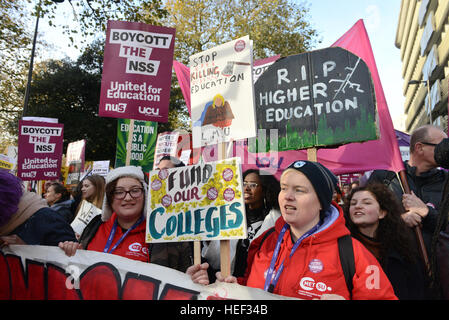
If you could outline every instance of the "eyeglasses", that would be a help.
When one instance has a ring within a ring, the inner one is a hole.
[[[260,185],[257,183],[243,182],[243,186],[244,188],[249,187],[251,189],[253,189],[258,188],[256,187]]]
[[[432,146],[437,146],[437,144],[426,142],[421,142],[422,144]]]
[[[138,198],[143,194],[143,188],[134,188],[128,191],[122,190],[115,190],[113,193],[113,195],[114,199],[121,200],[123,200],[129,192],[130,195],[133,199]]]

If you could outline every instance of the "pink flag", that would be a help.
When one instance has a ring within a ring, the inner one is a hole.
[[[186,103],[187,107],[188,107],[189,115],[191,115],[190,91],[190,68],[179,62],[175,60],[173,60],[173,67],[175,71],[178,81],[180,87]]]
[[[375,61],[369,38],[362,19],[360,19],[354,26],[332,45],[344,48],[362,58],[370,69],[375,89],[379,120],[380,139],[361,143],[354,143],[342,146],[336,149],[322,149],[318,151],[318,160],[330,168],[334,169],[336,174],[368,171],[374,169],[383,169],[397,172],[404,170],[404,166],[395,134],[393,125]]]
[[[318,149],[317,155],[318,161],[324,165],[336,174],[363,172],[375,169],[384,169],[398,172],[404,169],[403,163],[383,90],[377,69],[370,42],[362,18],[357,23],[331,46],[341,47],[355,54],[364,60],[370,70],[375,88],[379,121],[380,139],[359,143],[352,143],[332,149]],[[279,176],[280,172],[293,161],[308,159],[306,150],[251,154],[242,143],[236,143],[234,151],[236,156],[242,157],[243,170],[251,168],[261,168]]]

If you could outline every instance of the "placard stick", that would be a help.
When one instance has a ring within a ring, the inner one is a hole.
[[[220,240],[220,259],[221,273],[224,278],[225,278],[230,275],[231,275],[230,264],[231,263],[230,258],[230,240]]]
[[[195,240],[194,243],[194,265],[198,265],[201,264],[201,241],[197,240]]]
[[[196,240],[192,242],[194,243],[193,251],[194,265],[198,265],[201,264],[201,242],[200,240]],[[200,151],[200,156],[199,163],[202,164],[203,162],[202,156]],[[207,147],[207,144],[206,145]]]
[[[314,148],[308,148],[307,151],[307,155],[308,161],[312,161],[317,162],[317,148],[313,147]]]
[[[227,276],[231,275],[230,264],[231,266],[230,255],[230,240],[220,240],[220,260],[221,272],[222,276],[226,278]],[[218,144],[218,160],[222,160],[225,158],[226,154],[226,142],[222,142]]]
[[[41,183],[44,181],[40,180],[37,183],[37,189],[36,187],[37,191],[36,189],[38,195],[42,195],[43,184]]]
[[[132,142],[134,127],[134,119],[130,119],[130,122],[128,132],[128,139],[126,147],[126,158],[125,165],[128,166],[130,165],[131,155],[132,146]]]
[[[419,252],[420,252],[421,258],[422,258],[427,272],[430,277],[432,273],[429,259],[426,247],[423,238],[421,228],[422,227],[418,225],[413,228],[417,239]],[[411,194],[411,192],[407,179],[405,170],[403,170],[398,173],[396,173],[398,178],[400,182],[401,187],[404,193],[409,194]]]

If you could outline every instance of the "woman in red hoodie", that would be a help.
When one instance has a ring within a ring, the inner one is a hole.
[[[106,196],[103,203],[102,214],[94,218],[84,230],[80,238],[80,243],[74,243],[66,242],[59,245],[68,255],[74,255],[77,249],[85,248],[84,249],[114,254],[128,258],[145,262],[149,262],[149,256],[144,237],[145,231],[145,218],[144,214],[145,194],[145,184],[143,173],[139,167],[128,166],[130,167],[120,167],[110,172],[106,180]]]
[[[303,161],[295,161],[283,173],[280,180],[281,190],[279,194],[279,203],[282,215],[276,222],[274,229],[270,229],[252,242],[248,258],[248,266],[245,277],[238,279],[238,283],[281,295],[305,299],[397,299],[390,283],[376,259],[361,243],[354,239],[352,241],[354,256],[355,271],[352,281],[352,289],[349,293],[339,255],[338,238],[349,234],[341,208],[335,203],[331,203],[332,196],[337,180],[329,170],[317,162]],[[217,281],[237,282],[237,278],[230,276],[225,279],[217,272]],[[204,280],[204,273],[200,269],[192,275],[192,279]]]
[[[59,247],[69,256],[75,255],[78,249],[84,249],[113,254],[134,260],[153,263],[169,267],[184,272],[191,263],[191,250],[188,242],[172,243],[161,243],[149,245],[145,243],[146,217],[146,205],[147,185],[142,168],[134,166],[127,166],[114,169],[106,175],[106,196],[103,201],[102,214],[93,218],[85,228],[78,242],[67,241],[59,243]]]

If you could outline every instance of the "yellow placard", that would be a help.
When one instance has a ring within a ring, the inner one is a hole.
[[[13,168],[14,164],[0,159],[0,168],[10,170],[14,169]]]

